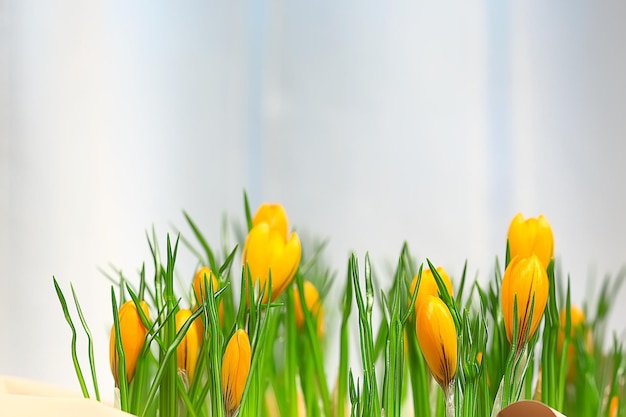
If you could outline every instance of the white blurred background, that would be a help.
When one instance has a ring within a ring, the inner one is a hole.
[[[70,357],[70,335],[51,283],[54,274],[67,292],[71,281],[75,286],[96,339],[100,384],[112,386],[108,365],[108,334],[111,322],[109,284],[97,269],[113,262],[133,278],[142,261],[150,261],[144,232],[154,224],[162,241],[175,224],[185,231],[182,209],[188,211],[213,242],[217,242],[223,212],[242,219],[242,192],[245,187],[255,208],[262,200],[283,202],[297,229],[330,241],[327,252],[342,286],[348,254],[353,250],[362,257],[368,249],[381,276],[394,261],[405,239],[421,260],[427,256],[458,277],[467,258],[471,274],[488,280],[496,254],[502,258],[509,221],[518,210],[529,216],[545,214],[553,226],[561,270],[572,275],[574,301],[580,302],[590,283],[626,264],[626,140],[626,27],[625,2],[502,2],[495,0],[467,2],[271,1],[77,1],[0,0],[0,373],[47,381],[78,389]],[[612,324],[615,330],[623,333],[626,295],[622,291]],[[195,264],[181,261],[181,275],[190,277]]]

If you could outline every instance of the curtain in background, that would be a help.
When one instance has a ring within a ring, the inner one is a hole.
[[[458,277],[467,258],[470,272],[488,280],[495,256],[503,256],[508,223],[517,210],[529,215],[546,214],[553,226],[564,273],[571,273],[576,301],[586,293],[590,265],[597,265],[595,277],[616,272],[626,259],[626,193],[623,186],[626,124],[626,53],[619,41],[625,37],[625,5],[524,2],[507,6],[494,1],[433,4],[362,2],[195,2],[178,3],[140,1],[60,2],[0,1],[0,324],[6,336],[0,339],[0,372],[76,386],[69,351],[70,336],[52,287],[53,274],[65,288],[74,283],[96,338],[99,378],[109,383],[107,353],[110,319],[109,284],[97,269],[112,262],[132,278],[149,255],[144,232],[154,225],[161,240],[177,226],[184,232],[184,208],[217,243],[223,211],[238,219],[242,217],[242,190],[246,188],[254,205],[267,200],[283,202],[298,230],[310,237],[329,238],[328,257],[343,282],[348,253],[353,250],[361,257],[369,250],[378,274],[386,277],[405,239],[420,260],[428,257]],[[196,265],[189,255],[180,258],[180,278],[190,279]]]

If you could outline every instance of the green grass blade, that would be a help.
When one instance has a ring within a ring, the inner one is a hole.
[[[93,340],[91,332],[87,324],[84,316],[79,302],[74,289],[73,285],[70,284],[71,289],[76,308],[83,328],[87,336],[88,342],[88,354],[91,374],[94,387],[94,390],[97,400],[100,401],[100,396],[96,372],[94,355]]]
[[[59,286],[57,281],[55,277],[53,277],[54,286],[58,297],[66,320],[71,329],[72,333],[71,348],[72,358],[79,383],[84,397],[89,399],[89,395],[84,378],[78,359],[76,349],[76,345],[77,337],[76,330],[70,315],[65,298],[62,291]]]

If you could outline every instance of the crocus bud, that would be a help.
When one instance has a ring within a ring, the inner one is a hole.
[[[583,327],[585,322],[585,315],[582,309],[575,305],[571,305],[570,310],[570,337],[572,338],[575,336],[577,329]],[[563,346],[565,334],[564,335],[566,324],[566,311],[564,308],[560,313],[560,331],[559,333],[558,344],[560,350]]]
[[[200,317],[197,317],[188,329],[177,348],[177,362],[179,370],[184,370],[188,376],[189,380],[193,380],[194,375],[199,352],[202,342],[202,329]],[[178,332],[192,314],[191,310],[187,309],[180,309],[176,314],[176,331]]]
[[[213,292],[217,291],[219,287],[219,283],[216,275],[212,272],[210,268],[203,266],[196,273],[194,277],[193,284],[193,288],[197,303],[202,304],[206,298],[209,287],[211,284],[213,287]]]
[[[317,290],[313,284],[308,281],[304,281],[304,296],[307,308],[310,310],[313,318],[317,323],[317,333],[320,338],[323,334],[323,307]],[[297,327],[301,329],[304,325],[305,317],[300,298],[300,293],[298,288],[294,288],[294,309],[295,319]]]
[[[457,333],[451,313],[445,303],[436,296],[428,295],[417,312],[416,321],[416,332],[419,345],[434,378],[443,389],[447,390],[456,373],[457,363]]]
[[[585,325],[585,315],[582,309],[575,305],[571,305],[570,310],[570,338],[574,338],[577,332],[583,330]],[[568,369],[567,377],[571,380],[575,379],[576,369],[574,364],[576,359],[576,344],[570,344],[567,351]],[[565,336],[566,318],[566,311],[564,308],[560,313],[560,327],[557,342],[557,350],[559,354],[562,352]],[[591,329],[587,329],[585,336],[585,348],[589,353],[593,352],[593,341]]]
[[[608,416],[611,417],[617,417],[618,413],[618,409],[619,403],[618,397],[614,394],[611,398],[609,406],[609,411]]]
[[[251,349],[249,339],[247,333],[243,330],[239,328],[232,336],[227,346],[223,357],[222,370],[222,392],[226,409],[228,412],[232,412],[239,407],[250,369],[251,361]]]
[[[288,220],[286,212],[282,205],[275,203],[263,203],[258,209],[252,220],[253,227],[263,222],[267,222],[271,230],[275,230],[286,239],[288,235]]]
[[[508,237],[510,260],[517,256],[521,258],[529,258],[532,254],[536,255],[543,266],[545,270],[553,257],[554,249],[554,240],[552,230],[550,225],[546,218],[542,215],[537,218],[529,218],[525,220],[522,214],[518,213],[513,219],[509,227],[508,233]]]
[[[438,287],[432,271],[429,269],[423,269],[422,272],[420,284],[415,302],[415,311],[417,312],[421,304],[430,296],[438,297]],[[451,297],[453,295],[453,288],[449,276],[443,267],[436,267],[437,271],[444,283]],[[417,285],[419,274],[416,274],[411,284],[409,292],[409,300],[411,299]]]
[[[517,300],[518,336],[517,343],[518,348],[528,341],[525,336],[528,330],[528,340],[532,337],[540,322],[546,305],[549,292],[549,282],[545,268],[541,263],[537,256],[533,254],[530,258],[514,258],[506,268],[502,282],[501,295],[502,312],[508,341],[512,342],[514,311],[514,300]],[[532,321],[528,320],[532,312]]]
[[[193,282],[193,288],[197,304],[205,303],[206,295],[210,285],[212,285],[214,294],[218,289],[219,283],[217,277],[207,266],[203,266],[195,274]],[[221,325],[223,322],[224,308],[223,301],[220,301],[218,308],[218,314]],[[204,328],[202,320],[199,321],[202,323],[201,331],[202,330],[201,334],[204,333]]]
[[[295,232],[287,239],[279,232],[270,228],[268,222],[262,222],[252,228],[247,237],[245,244],[242,258],[243,264],[246,268],[246,273],[250,273],[254,285],[258,280],[261,290],[267,285],[271,270],[272,284],[272,301],[276,299],[286,288],[291,282],[299,265],[301,257],[301,245],[299,237]],[[266,290],[263,302],[268,302],[268,288]]]
[[[140,353],[143,348],[147,332],[146,328],[143,324],[133,300],[124,303],[120,308],[118,313],[121,336],[126,368],[126,379],[128,383],[133,379],[135,372],[137,363]],[[116,387],[120,386],[119,372],[118,367],[119,359],[116,347],[115,327],[112,326],[110,334],[110,364]],[[149,318],[149,312],[148,307],[145,301],[141,301],[140,305],[146,316]]]

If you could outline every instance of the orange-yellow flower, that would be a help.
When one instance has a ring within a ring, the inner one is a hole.
[[[299,265],[301,257],[301,245],[299,237],[294,231],[287,240],[279,231],[272,229],[267,222],[260,222],[251,229],[246,240],[242,258],[243,264],[250,274],[254,285],[258,280],[261,290],[267,285],[271,270],[272,284],[272,301],[276,299],[286,288],[291,282]],[[268,302],[268,289],[262,302]]]
[[[223,357],[222,370],[222,392],[226,409],[228,412],[232,412],[239,407],[250,369],[251,361],[251,349],[249,339],[247,334],[244,330],[238,329],[231,338],[227,346]]]
[[[571,322],[570,331],[570,338],[574,338],[577,332],[585,328],[585,316],[583,310],[579,307],[575,305],[571,305],[570,310],[570,318]],[[576,345],[570,344],[568,347],[567,355],[569,372],[568,370],[568,378],[572,381],[575,377],[575,368],[574,364],[576,357]],[[560,354],[562,351],[565,337],[566,317],[566,311],[564,308],[560,313],[560,326],[557,343],[557,350]],[[588,352],[593,352],[593,341],[591,329],[587,329],[585,337],[585,347]]]
[[[304,295],[306,306],[311,312],[313,318],[317,323],[317,333],[320,338],[323,334],[323,307],[317,290],[313,284],[308,281],[304,281]],[[300,298],[299,288],[294,288],[294,311],[296,324],[298,328],[303,328],[305,317]]]
[[[614,394],[611,398],[609,408],[609,417],[617,417],[618,411],[618,404],[619,406],[618,397]]]
[[[515,257],[506,268],[502,282],[501,295],[502,310],[508,341],[512,341],[514,313],[514,301],[516,296],[517,302],[518,336],[517,344],[519,348],[527,341],[525,332],[529,331],[528,338],[532,337],[540,322],[546,305],[549,291],[549,282],[545,268],[541,263],[537,256],[533,254],[528,258]],[[532,321],[529,320],[532,312]]]
[[[571,305],[570,310],[570,318],[571,322],[570,331],[570,336],[571,338],[575,337],[576,332],[578,328],[583,327],[585,322],[585,315],[582,309],[575,305]],[[558,343],[559,351],[563,345],[565,336],[566,318],[566,311],[564,308],[560,313],[560,330],[559,334]]]
[[[217,278],[210,268],[203,266],[195,274],[193,282],[193,288],[195,297],[197,303],[202,304],[206,299],[206,295],[210,285],[212,285],[214,294],[218,289],[219,283]],[[224,309],[223,301],[220,301],[218,308],[218,313],[221,325],[223,321]],[[204,333],[204,328],[202,320],[200,320],[202,326],[201,330],[202,330],[201,334]]]
[[[535,254],[545,269],[553,257],[554,249],[554,240],[552,230],[550,225],[546,218],[542,215],[536,218],[531,218],[525,219],[521,213],[518,213],[513,219],[509,227],[508,236],[510,260],[517,256],[521,258],[527,258]]]
[[[252,220],[253,226],[255,226],[263,222],[267,222],[270,228],[271,229],[276,231],[287,240],[288,232],[288,220],[286,212],[282,205],[275,203],[263,203],[258,209]]]
[[[187,373],[189,380],[193,380],[195,374],[199,351],[202,344],[203,337],[202,322],[197,317],[188,329],[183,339],[177,348],[177,359],[178,369],[183,370]],[[176,331],[178,332],[192,314],[191,310],[187,309],[180,309],[176,314],[175,318],[176,322]]]
[[[423,269],[422,272],[420,284],[415,302],[415,310],[417,312],[422,303],[430,296],[438,297],[438,287],[432,271],[429,269]],[[436,267],[437,271],[444,283],[451,297],[453,295],[453,290],[452,283],[447,273],[443,267]],[[409,292],[409,300],[411,299],[418,281],[419,274],[416,274],[411,284]]]
[[[133,379],[135,372],[138,359],[146,338],[147,330],[143,324],[133,300],[124,303],[120,308],[118,313],[121,336],[126,368],[126,379],[128,383]],[[112,326],[110,334],[110,364],[116,387],[120,386],[119,370],[118,369],[119,359],[116,347],[115,327]],[[140,305],[146,316],[149,318],[149,312],[148,307],[145,301],[141,301]]]
[[[448,389],[450,383],[455,376],[457,364],[457,333],[451,313],[445,303],[436,296],[428,295],[417,311],[416,322],[416,328],[417,338],[425,359],[435,379],[444,390]]]

